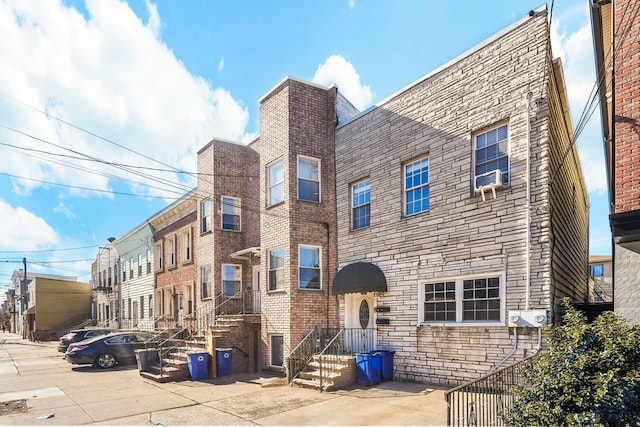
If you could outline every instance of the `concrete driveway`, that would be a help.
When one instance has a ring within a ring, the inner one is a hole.
[[[374,387],[360,387],[328,393],[289,387],[282,379],[264,374],[235,374],[215,379],[160,384],[140,377],[136,366],[120,367],[110,370],[68,364],[56,349],[56,342],[34,343],[12,334],[0,334],[0,425],[265,425],[293,426],[312,425],[358,425],[446,425],[446,405],[443,394],[443,389],[423,384],[389,381]]]

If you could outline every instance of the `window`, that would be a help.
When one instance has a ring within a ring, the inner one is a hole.
[[[281,159],[268,167],[268,205],[271,206],[284,201],[284,163]]]
[[[271,355],[270,365],[276,367],[282,367],[284,360],[284,347],[283,336],[279,335],[272,335],[270,340],[271,348],[270,357]]]
[[[279,249],[274,249],[269,252],[269,289],[270,291],[284,288],[284,249],[278,248]]]
[[[212,228],[212,200],[203,200],[201,208],[201,233],[209,232]]]
[[[223,264],[222,267],[222,279],[223,293],[228,296],[232,296],[238,294],[241,290],[241,265]]]
[[[132,257],[130,257],[129,262],[129,275],[131,279],[134,277],[134,258]]]
[[[182,237],[183,255],[182,253],[183,259],[183,263],[187,263],[192,261],[192,232],[191,227],[187,227],[182,230]]]
[[[422,310],[420,322],[481,323],[489,323],[502,322],[504,317],[504,291],[503,287],[504,279],[503,275],[496,275],[492,276],[468,278],[430,282],[422,285]]]
[[[146,254],[147,269],[146,273],[148,274],[151,273],[151,264],[152,260],[151,251],[150,249],[147,249]]]
[[[168,257],[167,261],[168,261],[167,267],[175,267],[176,265],[176,235],[172,235],[167,238],[168,253]]]
[[[144,296],[140,296],[140,310],[139,317],[140,319],[144,319],[144,300]]]
[[[590,277],[600,277],[604,276],[604,265],[602,264],[589,265]]]
[[[138,254],[138,277],[140,277],[142,276],[143,260],[142,253]]]
[[[362,228],[369,227],[370,223],[370,180],[365,180],[352,185],[352,229],[355,230]]]
[[[148,306],[149,318],[152,318],[153,316],[153,296],[154,295],[150,294],[148,296]]]
[[[123,282],[126,281],[126,262],[124,258],[121,258],[120,261],[122,276],[122,280]]]
[[[320,272],[320,247],[304,246],[299,246],[299,289],[321,289]]]
[[[222,207],[221,211],[222,217],[222,229],[230,231],[240,231],[241,227],[241,210],[240,199],[230,197],[222,196]]]
[[[154,292],[156,293],[155,304],[155,310],[158,316],[163,316],[164,314],[163,296],[162,289],[158,289]]]
[[[298,199],[303,200],[316,202],[320,202],[320,161],[312,158],[299,156],[298,159]]]
[[[201,299],[211,298],[211,294],[210,271],[210,267],[206,266],[201,269]]]
[[[192,313],[193,309],[193,298],[192,291],[193,287],[192,282],[190,282],[184,286],[184,293],[186,297],[185,301],[184,302],[185,307],[183,309],[186,313],[187,315]]]
[[[155,270],[158,271],[162,270],[164,268],[163,261],[163,245],[162,241],[155,242],[154,249]]]
[[[429,165],[428,158],[425,157],[414,162],[404,165],[404,185],[405,207],[405,215],[409,216],[424,212],[429,210],[429,175],[428,177]]]
[[[498,169],[502,172],[503,185],[509,182],[509,166],[508,143],[508,126],[507,124],[491,129],[483,133],[477,134],[474,138],[475,164],[475,175],[477,176]]]
[[[169,288],[164,288],[164,314],[169,318],[173,318],[174,313],[173,302],[173,289]]]

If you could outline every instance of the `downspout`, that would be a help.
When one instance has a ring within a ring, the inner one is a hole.
[[[527,98],[526,136],[526,143],[527,147],[526,152],[526,285],[525,306],[525,310],[530,310],[530,297],[531,277],[530,270],[531,250],[530,237],[531,233],[530,194],[531,189],[530,176],[530,155],[531,135],[530,122],[531,102],[533,93],[528,91]],[[517,342],[517,333],[516,335],[516,344]]]
[[[517,328],[515,327],[513,328],[514,336],[514,344],[512,350],[505,356],[495,365],[489,370],[489,374],[493,372],[499,367],[514,354],[517,349],[518,343],[518,339]]]
[[[326,306],[326,326],[327,332],[329,329],[329,319],[330,297],[329,274],[330,269],[329,262],[330,258],[331,260],[330,251],[330,226],[328,222],[323,222],[324,227],[326,228],[327,238],[327,261],[326,272],[327,284],[326,289],[327,287]]]

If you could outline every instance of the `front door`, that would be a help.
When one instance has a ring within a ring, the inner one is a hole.
[[[375,296],[373,291],[365,294],[355,293],[345,294],[345,343],[348,350],[355,352],[368,352],[376,350],[377,344],[377,332],[375,326]]]

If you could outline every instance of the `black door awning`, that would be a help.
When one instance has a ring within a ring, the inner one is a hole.
[[[365,262],[356,262],[343,267],[336,275],[334,279],[332,288],[335,295],[342,295],[348,293],[387,292],[387,284],[385,275],[376,265]]]

